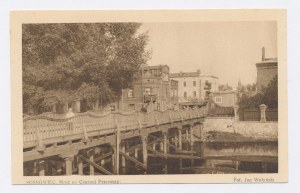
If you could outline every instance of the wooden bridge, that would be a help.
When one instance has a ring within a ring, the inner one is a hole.
[[[24,175],[93,175],[97,174],[118,175],[121,167],[126,167],[126,162],[132,162],[141,169],[147,171],[147,164],[148,156],[164,157],[186,159],[202,159],[193,155],[187,155],[188,149],[183,149],[183,142],[193,145],[195,135],[201,138],[202,124],[207,113],[207,108],[200,108],[180,110],[153,111],[148,113],[136,112],[127,113],[115,112],[111,112],[101,115],[88,112],[79,114],[71,118],[51,118],[48,116],[39,116],[24,118],[23,135],[23,153]],[[170,153],[171,149],[178,154]],[[182,151],[182,155],[177,153]]]

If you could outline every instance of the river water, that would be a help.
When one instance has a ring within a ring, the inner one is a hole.
[[[250,173],[278,173],[278,142],[204,142],[195,142],[192,148],[188,143],[183,143],[183,149],[186,151],[175,152],[175,148],[169,148],[169,154],[176,155],[184,155],[186,159],[156,157],[158,154],[148,152],[147,169],[142,168],[126,158],[125,167],[121,167],[124,164],[120,164],[120,171],[119,174],[124,175],[138,175],[145,174],[149,175],[153,174],[219,174]],[[46,170],[46,175],[65,175],[65,163],[62,158],[54,157],[52,160],[48,157],[47,163],[48,167],[56,168],[54,173]],[[24,175],[38,175],[34,169],[33,162],[24,163]],[[101,163],[99,163],[109,171],[113,171],[111,157]],[[89,175],[89,168],[87,164],[83,171],[84,175]],[[137,159],[142,163],[142,150],[137,155]],[[95,175],[102,175],[99,171],[95,170]],[[191,156],[192,154],[194,159],[187,158],[187,156]],[[107,151],[109,151],[110,147],[107,147]],[[120,157],[120,162],[122,161],[121,155]],[[160,151],[159,148],[155,151]],[[135,155],[129,155],[133,157]]]
[[[153,157],[148,157],[148,166],[147,171],[140,169],[130,162],[126,162],[126,167],[121,169],[120,174],[124,174],[128,175],[133,174],[203,174],[246,173],[278,173],[278,146],[277,142],[241,142],[237,143],[229,142],[213,142],[207,143],[199,142],[195,142],[192,150],[195,152],[194,156],[204,157],[199,160],[185,159],[181,159]]]

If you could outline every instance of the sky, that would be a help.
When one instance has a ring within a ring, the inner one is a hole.
[[[235,88],[240,78],[242,84],[256,83],[256,68],[255,64],[261,60],[262,56],[262,47],[265,47],[267,58],[277,58],[277,41],[276,22],[269,21],[265,22],[260,21],[246,22],[195,22],[173,23],[143,23],[139,32],[147,32],[149,36],[149,43],[146,47],[152,51],[152,58],[148,61],[148,65],[154,65],[167,64],[170,68],[170,72],[191,72],[200,69],[203,74],[217,76],[220,84],[229,84]]]

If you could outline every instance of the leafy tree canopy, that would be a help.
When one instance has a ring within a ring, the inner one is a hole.
[[[117,100],[120,97],[122,88],[130,87],[133,80],[133,75],[149,58],[149,53],[146,49],[148,39],[148,35],[144,33],[138,33],[141,23],[83,23],[81,24],[24,24],[22,30],[22,60],[23,82],[23,109],[24,113],[29,113],[36,109],[48,109],[57,103],[64,103],[75,100],[85,99],[90,106],[96,108],[99,100],[104,104]]]
[[[255,95],[251,96],[248,96],[244,95],[240,98],[239,102],[239,106],[241,109],[250,108],[257,108],[260,106],[258,105],[264,104],[268,106],[270,108],[278,108],[278,79],[277,74],[269,83],[267,87],[263,87],[262,90]]]

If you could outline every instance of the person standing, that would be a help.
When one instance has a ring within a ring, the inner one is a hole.
[[[73,130],[73,119],[72,119],[75,115],[73,111],[72,112],[72,108],[69,108],[68,112],[65,117],[67,120],[68,118],[68,124],[70,132],[71,131]]]

